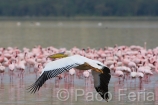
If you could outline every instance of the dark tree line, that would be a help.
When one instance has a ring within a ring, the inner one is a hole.
[[[66,17],[75,16],[158,16],[158,0],[0,0],[0,16],[62,16]]]

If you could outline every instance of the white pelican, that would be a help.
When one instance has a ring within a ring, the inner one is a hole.
[[[74,55],[61,53],[57,53],[59,54],[55,54],[48,57],[52,58],[61,58],[62,59],[58,59],[54,61],[50,62],[47,64],[46,65],[42,71],[39,78],[37,79],[35,83],[31,85],[28,89],[31,93],[35,93],[36,91],[40,89],[40,88],[46,81],[47,80],[56,76],[60,74],[65,71],[69,70],[73,68],[76,68],[80,70],[87,70],[91,69],[92,70],[92,74],[94,79],[94,86],[96,90],[101,96],[101,97],[107,101],[108,101],[109,98],[108,93],[108,86],[111,76],[110,71],[111,70],[102,63],[98,61],[90,59],[87,58],[79,55]],[[63,58],[60,57],[65,57]]]

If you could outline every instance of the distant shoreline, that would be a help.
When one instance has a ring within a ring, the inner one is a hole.
[[[32,21],[34,20],[38,21],[36,20],[41,21],[62,21],[60,20],[65,21],[119,21],[117,20],[122,21],[158,21],[158,17],[108,17],[110,16],[104,17],[92,17],[94,16],[88,17],[31,17],[25,16],[27,17],[0,17],[0,21],[10,21],[8,20],[15,21],[21,21],[19,20],[23,21],[32,20]]]

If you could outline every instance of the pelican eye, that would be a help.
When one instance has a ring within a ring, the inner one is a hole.
[[[101,64],[97,63],[98,66],[101,66]]]

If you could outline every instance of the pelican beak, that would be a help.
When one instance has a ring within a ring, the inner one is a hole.
[[[61,58],[69,56],[63,53],[56,53],[58,54],[54,54],[47,57],[49,58],[53,58],[53,59],[57,58]]]
[[[103,70],[99,69],[94,69],[96,72],[103,73]]]

